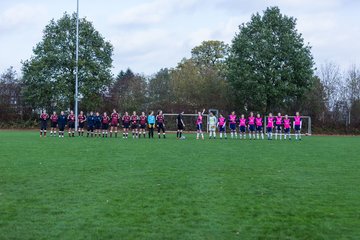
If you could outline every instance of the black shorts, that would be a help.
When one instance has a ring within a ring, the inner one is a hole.
[[[57,123],[55,122],[51,122],[51,128],[56,128],[57,127]]]
[[[82,128],[80,129],[84,128],[84,123],[79,123],[79,124],[78,128]]]
[[[96,123],[95,126],[96,131],[97,130],[101,129],[101,124],[100,123]]]
[[[249,124],[249,130],[250,132],[254,132],[255,130],[255,125],[251,124],[250,126]]]
[[[75,122],[69,122],[68,124],[68,128],[74,129],[75,127]]]
[[[141,124],[140,127],[142,129],[146,129],[146,124]]]
[[[256,129],[258,132],[262,132],[262,126],[257,126]]]
[[[284,131],[286,133],[290,133],[290,128],[285,128]]]
[[[158,132],[159,134],[162,129],[163,133],[165,133],[165,128],[163,123],[159,123],[158,126]]]
[[[241,133],[245,133],[246,129],[246,127],[244,126],[239,126],[240,131]]]
[[[123,126],[124,129],[128,129],[130,125],[129,123],[124,123]]]
[[[132,124],[131,127],[133,129],[137,129],[138,128],[138,124]]]
[[[47,122],[41,122],[40,130],[41,129],[42,130],[46,130],[47,128]]]
[[[87,125],[87,130],[91,132],[95,131],[94,130],[94,126],[93,125],[89,125],[88,127]]]
[[[104,130],[108,130],[109,126],[109,124],[102,124],[102,129]]]
[[[178,124],[177,129],[180,130],[184,130],[184,125],[182,124]]]
[[[65,124],[60,124],[58,125],[59,131],[63,132],[65,128]]]
[[[280,125],[276,125],[276,129],[277,131],[281,131],[282,130],[282,126]]]

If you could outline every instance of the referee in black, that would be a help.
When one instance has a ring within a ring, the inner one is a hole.
[[[180,112],[182,113],[179,113],[176,119],[177,125],[177,139],[180,139],[182,137],[182,133],[185,127],[184,120],[183,122],[183,117],[184,111]]]

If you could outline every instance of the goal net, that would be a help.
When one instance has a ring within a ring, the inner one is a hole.
[[[185,126],[185,131],[196,131],[196,126],[197,114],[183,114],[183,119]],[[176,121],[178,114],[166,113],[164,114],[165,118],[166,130],[172,132],[178,131],[177,130],[177,123]],[[312,133],[311,122],[311,117],[309,116],[301,116],[302,120],[301,133],[303,135],[311,135]],[[209,115],[207,114],[203,114],[203,131],[207,133],[209,129],[208,122]],[[288,116],[291,120],[291,135],[294,135],[294,128],[293,124],[295,116]],[[266,132],[267,118],[268,117],[264,117],[264,122],[263,120],[264,126],[264,132]],[[229,131],[228,126],[225,130]]]
[[[311,125],[311,117],[309,116],[301,116],[302,121],[301,130],[301,135],[310,135],[312,134]],[[294,124],[294,117],[296,116],[288,116],[291,121],[291,135],[294,135],[295,133],[294,127],[293,122]],[[264,116],[264,129],[266,133],[267,117],[267,115],[265,118]]]
[[[185,126],[185,131],[196,131],[196,126],[197,114],[183,114],[183,119]],[[166,113],[164,113],[166,128],[166,130],[171,132],[176,131],[177,131],[177,123],[176,121],[178,114]],[[208,114],[203,114],[203,130],[204,132],[207,131]]]

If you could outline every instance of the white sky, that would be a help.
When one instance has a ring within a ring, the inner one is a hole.
[[[298,18],[298,29],[303,35],[305,42],[309,42],[313,49],[313,55],[318,66],[326,61],[332,61],[340,65],[344,70],[353,64],[360,64],[360,1],[356,0],[209,0],[139,0],[127,1],[105,0],[101,1],[89,0],[80,0],[80,15],[93,22],[96,29],[114,46],[113,71],[115,75],[121,70],[129,67],[135,72],[147,74],[152,74],[165,67],[174,67],[184,57],[189,57],[191,49],[205,40],[220,40],[230,44],[241,23],[249,21],[252,13],[261,12],[269,6],[279,6],[283,14]],[[42,31],[52,18],[60,19],[65,11],[69,13],[76,11],[76,0],[33,0],[29,1],[21,0],[0,0],[0,73],[4,72],[9,66],[14,66],[19,74],[21,67],[21,61],[30,58],[33,47],[42,39]]]

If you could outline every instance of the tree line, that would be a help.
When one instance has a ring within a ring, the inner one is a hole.
[[[304,115],[311,115],[315,132],[357,132],[360,128],[360,70],[354,65],[346,72],[342,72],[336,63],[324,63],[319,69],[315,69],[310,45],[306,43],[296,28],[296,19],[282,14],[278,7],[269,7],[262,14],[258,13],[254,14],[249,22],[241,24],[238,31],[229,45],[221,41],[211,40],[205,41],[191,50],[191,57],[182,59],[174,68],[162,68],[155,74],[148,76],[136,73],[129,69],[123,70],[114,77],[111,72],[113,51],[113,46],[105,40],[86,18],[80,20],[79,78],[80,108],[84,111],[111,111],[113,107],[121,111],[144,111],[161,109],[166,112],[176,113],[182,111],[193,113],[201,109],[215,108],[226,114],[233,110],[245,114],[252,111],[264,114],[270,111],[292,113],[299,110]],[[45,27],[43,39],[33,48],[33,56],[24,62],[20,78],[11,66],[0,77],[0,115],[2,127],[9,127],[9,124],[34,125],[38,111],[42,109],[59,110],[73,109],[74,105],[75,44],[76,14],[66,14],[57,21],[53,20]]]

